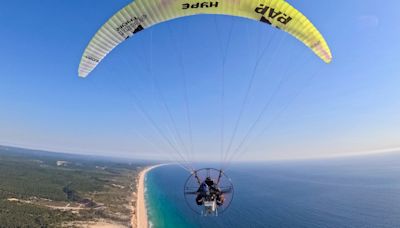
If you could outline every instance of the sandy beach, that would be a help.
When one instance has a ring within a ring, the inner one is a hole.
[[[146,207],[145,198],[145,191],[144,193],[145,187],[145,177],[147,172],[162,165],[156,165],[154,166],[148,167],[143,170],[139,173],[138,183],[137,190],[136,213],[136,222],[135,222],[133,217],[132,222],[132,227],[145,228],[147,228],[149,224],[148,223],[147,211]]]

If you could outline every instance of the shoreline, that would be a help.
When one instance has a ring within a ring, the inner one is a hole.
[[[132,227],[145,228],[149,227],[149,223],[148,219],[147,212],[145,197],[145,177],[147,173],[148,172],[153,169],[164,165],[162,164],[158,164],[160,165],[156,165],[147,167],[140,172],[138,178],[137,186],[137,190],[136,197],[137,195],[136,204],[136,208],[135,213],[132,217],[131,223]],[[135,219],[136,216],[136,225],[134,220]]]

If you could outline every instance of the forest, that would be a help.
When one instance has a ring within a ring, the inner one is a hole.
[[[76,222],[95,221],[101,219],[109,220],[123,225],[129,223],[132,213],[130,207],[132,203],[132,194],[136,189],[136,175],[145,164],[144,162],[122,161],[99,157],[75,155],[39,151],[10,147],[0,146],[0,227],[50,227],[59,226]]]

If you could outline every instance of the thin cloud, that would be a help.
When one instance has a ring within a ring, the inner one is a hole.
[[[363,29],[374,29],[378,27],[380,23],[378,16],[374,15],[362,15],[358,17],[357,20],[359,27]]]

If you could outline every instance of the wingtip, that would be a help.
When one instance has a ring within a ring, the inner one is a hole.
[[[323,60],[326,62],[324,63],[330,64],[331,63],[333,59],[332,55],[330,55],[327,59]]]
[[[86,78],[88,74],[86,73],[79,72],[78,75],[79,78]]]

